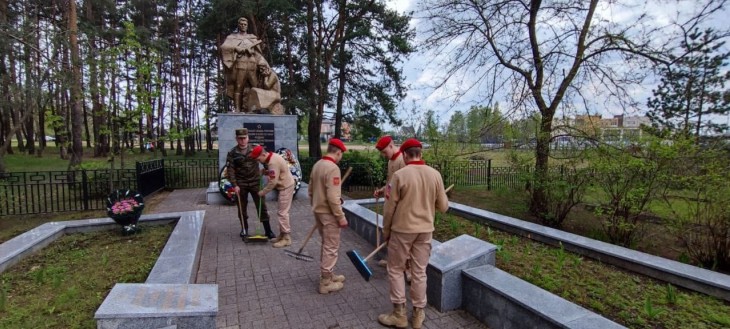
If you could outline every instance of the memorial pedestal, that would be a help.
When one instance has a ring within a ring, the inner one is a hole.
[[[270,152],[274,152],[280,148],[287,148],[299,159],[298,147],[297,116],[293,115],[277,115],[234,113],[218,114],[218,129],[219,171],[225,166],[227,153],[237,144],[235,138],[235,129],[247,128],[249,132],[249,143],[262,145]],[[215,196],[219,182],[211,182],[207,192],[207,204],[225,204],[226,202],[222,195]],[[268,200],[272,196],[267,196]]]

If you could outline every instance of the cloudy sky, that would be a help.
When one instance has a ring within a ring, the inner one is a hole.
[[[433,109],[439,117],[442,124],[447,122],[455,111],[466,111],[471,105],[488,105],[479,102],[478,97],[468,95],[456,102],[452,96],[454,88],[458,89],[456,82],[449,84],[444,88],[435,91],[432,85],[435,77],[439,75],[440,69],[432,59],[432,55],[419,51],[419,53],[413,54],[403,67],[410,90],[407,97],[401,104],[401,113],[405,125],[416,124],[420,119],[413,115],[412,109],[415,107],[423,109]],[[654,23],[658,26],[665,26],[675,21],[682,21],[684,17],[698,10],[696,0],[669,0],[647,1],[638,0],[631,11],[627,7],[605,6],[597,11],[597,16],[617,23],[630,22],[636,19],[636,15],[645,12],[651,13]],[[416,11],[417,0],[386,0],[390,7],[400,12]],[[651,91],[656,85],[656,80],[647,82],[643,87],[633,90],[634,97],[642,104],[646,104],[646,99],[651,95]],[[604,116],[609,116],[617,114],[625,114],[629,115],[642,114],[645,108],[634,109],[631,114],[623,111],[604,107],[601,111]],[[726,29],[728,24],[720,21],[728,15],[727,10],[724,15],[720,15],[711,25]],[[419,19],[414,19],[411,25],[419,31]],[[497,97],[496,101],[504,105],[508,100]],[[728,118],[721,118],[723,124]],[[386,125],[386,129],[393,128]],[[422,35],[416,36],[419,40]]]

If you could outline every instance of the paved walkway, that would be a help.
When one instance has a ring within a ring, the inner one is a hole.
[[[374,247],[349,230],[343,230],[339,258],[335,271],[347,277],[343,291],[321,296],[317,291],[319,280],[319,252],[321,241],[316,233],[303,251],[316,258],[314,262],[305,262],[286,256],[283,250],[272,248],[270,244],[244,244],[239,237],[240,226],[234,206],[206,205],[205,189],[174,190],[156,209],[155,213],[197,210],[205,210],[204,239],[196,283],[214,283],[219,285],[219,310],[216,328],[293,328],[297,329],[312,328],[320,329],[339,328],[385,328],[377,323],[377,315],[391,310],[385,269],[371,262],[374,274],[369,282],[364,281],[346,255],[346,251],[355,249],[366,255]],[[291,211],[291,221],[294,241],[291,250],[297,250],[314,221],[306,194],[303,188],[294,200]],[[441,313],[430,307],[426,311],[425,328],[487,328],[463,310]],[[270,200],[267,204],[273,221],[275,217],[276,203]],[[249,202],[249,214],[255,214],[253,202]],[[256,215],[248,219],[251,225]],[[411,307],[409,303],[408,308],[410,317]]]

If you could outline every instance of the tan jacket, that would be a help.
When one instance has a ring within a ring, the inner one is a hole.
[[[386,187],[386,200],[384,210],[383,233],[389,236],[391,231],[402,233],[426,233],[435,231],[434,225],[435,211],[446,212],[449,206],[442,178],[439,172],[427,165],[422,161],[413,161],[403,168],[394,173],[392,179]]]
[[[325,156],[317,162],[316,162],[312,169],[308,188],[308,192],[311,202],[312,208],[314,213],[324,213],[333,215],[339,219],[345,217],[342,207],[341,192],[341,173],[339,167],[332,158]]]
[[[394,154],[388,162],[387,175],[387,177],[386,182],[390,182],[394,173],[400,169],[406,166],[402,152],[398,151],[398,152]]]
[[[278,154],[269,151],[269,155],[266,161],[268,181],[267,185],[263,189],[264,194],[270,192],[275,188],[278,190],[283,190],[292,186],[296,183],[289,169],[288,163]]]

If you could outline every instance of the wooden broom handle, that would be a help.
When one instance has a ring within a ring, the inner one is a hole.
[[[344,183],[349,177],[352,172],[353,168],[352,167],[348,167],[345,173],[342,178],[342,182],[344,185]]]
[[[379,245],[379,246],[368,255],[365,257],[363,261],[366,262],[371,258],[378,252],[387,245],[387,242],[385,242]],[[454,184],[452,184],[445,190],[447,194],[454,186]],[[376,224],[377,222],[378,214],[376,211]],[[377,197],[376,199],[376,204],[377,202]],[[378,229],[376,226],[376,230]]]
[[[378,252],[388,244],[388,242],[385,242],[380,245],[366,257],[364,258],[363,262],[366,262],[371,258]]]
[[[376,245],[380,245],[380,236],[379,217],[379,213],[376,208],[376,228],[375,226],[376,232]],[[379,199],[379,197],[376,197],[375,199],[376,207]]]

